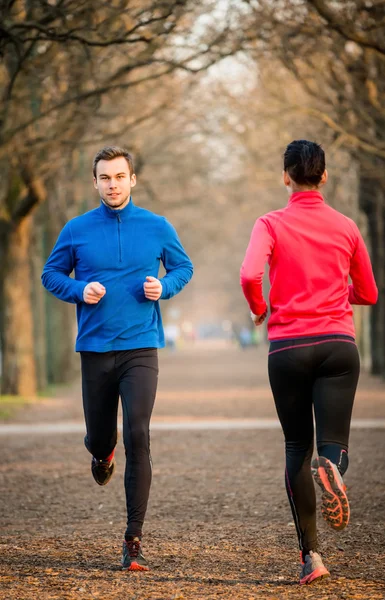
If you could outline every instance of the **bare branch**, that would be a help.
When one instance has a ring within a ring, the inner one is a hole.
[[[27,189],[26,195],[21,199],[12,212],[11,221],[15,224],[19,222],[24,218],[39,204],[45,201],[46,197],[46,191],[42,181],[38,178],[32,176],[28,167],[24,165],[21,171],[21,174]]]
[[[327,2],[324,0],[307,0],[317,11],[321,17],[325,19],[331,27],[347,40],[353,41],[363,47],[372,49],[382,57],[385,58],[385,46],[380,44],[374,40],[370,39],[357,30],[353,30],[347,23],[343,16],[338,15],[336,11],[331,9]]]
[[[297,105],[294,104],[289,107],[300,113],[305,113],[315,117],[323,122],[336,132],[342,135],[347,143],[354,148],[360,148],[370,154],[381,158],[385,158],[385,144],[381,144],[378,141],[378,146],[369,143],[359,137],[348,132],[332,118],[327,113],[315,108]]]

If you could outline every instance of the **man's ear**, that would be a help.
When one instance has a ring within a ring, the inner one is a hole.
[[[95,177],[93,177],[93,181],[95,189],[99,189],[97,187],[97,181]]]
[[[289,176],[287,172],[285,171],[284,170],[282,174],[283,176],[283,181],[285,186],[288,187],[291,185],[291,181]]]
[[[135,187],[137,181],[136,180],[136,174],[133,174],[131,177],[131,187]]]

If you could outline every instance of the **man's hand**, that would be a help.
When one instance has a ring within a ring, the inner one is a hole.
[[[255,315],[254,313],[250,312],[250,315],[252,320],[256,326],[260,326],[264,321],[266,319],[267,313],[267,309],[263,314],[259,315]]]
[[[151,276],[147,276],[146,281],[143,285],[144,290],[144,294],[146,298],[153,301],[157,301],[160,297],[162,293],[162,285],[160,281],[156,278]]]
[[[97,304],[100,300],[105,294],[106,290],[104,286],[98,282],[91,282],[84,287],[83,294],[83,299],[85,303],[90,304]]]

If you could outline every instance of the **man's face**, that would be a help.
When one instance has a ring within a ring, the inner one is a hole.
[[[118,157],[111,160],[101,160],[97,163],[96,170],[96,178],[94,178],[94,185],[106,205],[113,209],[122,209],[129,203],[131,190],[136,184],[136,178],[135,174],[130,175],[129,166],[124,157]]]

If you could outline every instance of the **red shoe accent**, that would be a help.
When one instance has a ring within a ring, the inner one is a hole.
[[[103,460],[110,462],[113,460],[115,452],[115,449],[114,449],[109,456],[105,459]]]
[[[148,571],[150,570],[149,567],[144,566],[140,565],[136,562],[132,562],[130,566],[127,570],[128,571]]]
[[[322,578],[324,578],[330,576],[330,574],[326,568],[326,567],[323,566],[316,569],[311,573],[300,580],[300,585],[305,585],[310,584],[316,580]]]

